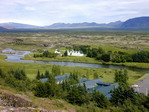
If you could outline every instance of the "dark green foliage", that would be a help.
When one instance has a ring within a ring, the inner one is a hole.
[[[94,92],[92,94],[92,100],[96,103],[94,104],[101,108],[107,108],[110,104],[109,100],[102,94],[98,91],[94,90]]]
[[[55,76],[52,74],[50,74],[48,78],[50,80],[48,82],[52,83],[50,84],[55,84],[56,80],[55,82]]]
[[[16,69],[18,70],[13,71],[15,70],[12,70],[8,71],[8,74],[13,75],[15,79],[16,78],[18,80],[26,80],[27,78],[26,74],[24,70]]]
[[[114,51],[116,52],[108,51],[107,53],[101,48],[96,49],[98,48],[91,48],[93,49],[88,48],[87,51],[87,57],[96,58],[97,60],[101,60],[107,62],[111,61],[117,63],[132,62],[143,62],[148,63],[149,61],[149,52],[147,51],[141,51],[131,55],[127,53],[120,51]]]
[[[144,62],[148,63],[149,61],[149,52],[145,51],[141,51],[136,53],[132,56],[133,61],[136,62]]]
[[[106,62],[109,62],[111,58],[110,59],[110,54],[104,54],[99,58],[102,60]]]
[[[42,54],[34,54],[33,56],[34,58],[41,57],[53,58],[57,56],[59,54],[49,52],[47,49],[45,52],[44,50]]]
[[[98,79],[99,77],[99,75],[96,71],[93,75],[94,79]]]
[[[5,76],[4,71],[3,73],[2,69],[0,69],[0,78],[4,78]]]
[[[64,56],[68,56],[67,49],[64,53]]]
[[[30,89],[30,87],[31,81],[28,79],[24,70],[16,69],[18,70],[11,70],[13,69],[9,70],[7,74],[5,72],[5,75],[3,75],[3,79],[6,85],[10,86],[11,87],[15,88],[20,91],[25,91]]]
[[[98,58],[96,57],[98,56],[99,58],[99,55],[101,55],[105,53],[105,51],[101,48],[99,46],[98,50],[97,48],[88,49],[87,56],[88,57]]]
[[[112,95],[111,102],[115,105],[123,105],[126,100],[131,100],[134,104],[136,100],[136,94],[132,88],[130,88],[126,85],[121,85],[117,88],[113,90],[115,91],[112,91]]]
[[[62,96],[62,92],[60,87],[59,86],[59,85],[54,84],[56,83],[45,82],[47,83],[37,82],[39,83],[35,86],[34,91],[35,96],[42,97],[61,97]]]
[[[36,77],[37,81],[38,80],[42,78],[40,74],[40,71],[38,70]]]
[[[75,71],[72,73],[70,73],[70,75],[68,79],[69,84],[72,85],[78,83],[79,83],[79,77],[78,79],[79,73]]]
[[[54,76],[60,75],[61,73],[61,69],[59,65],[53,65],[52,67],[52,71],[51,71]]]
[[[81,45],[79,46],[73,46],[73,49],[76,51],[81,51],[85,54],[87,54],[88,50],[89,50],[90,46],[86,45]]]
[[[149,109],[149,96],[147,96],[147,97],[143,103],[144,107],[147,107],[145,108]]]
[[[45,84],[41,82],[39,82],[34,89],[36,91],[34,92],[35,96],[42,97],[47,97],[48,96],[47,93],[47,89],[46,91],[47,88],[50,89],[47,87],[45,87]]]
[[[114,62],[119,63],[124,62],[128,62],[132,61],[131,56],[128,54],[124,52],[118,51],[119,52],[115,51],[114,53],[111,53],[111,61]]]
[[[86,96],[86,91],[84,87],[82,86],[72,86],[68,92],[67,98],[70,103],[74,104],[81,105],[88,102]]]
[[[46,78],[50,77],[50,75],[49,71],[46,70],[45,72],[45,76]]]
[[[123,111],[126,112],[148,112],[148,111],[140,102],[140,105],[134,105],[132,101],[129,99],[127,100],[125,100],[125,101],[122,107],[123,107]],[[139,97],[138,98],[139,100]],[[141,102],[142,102],[142,101],[141,100]]]
[[[116,70],[115,73],[115,78],[114,79],[116,83],[117,81],[120,85],[125,84],[127,85],[128,77],[128,71],[126,70],[118,70],[120,71]]]

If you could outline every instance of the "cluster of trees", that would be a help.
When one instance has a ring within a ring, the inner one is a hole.
[[[114,77],[115,82],[119,83],[119,87],[114,89],[115,90],[111,91],[112,95],[111,99],[109,100],[101,93],[98,91],[94,90],[93,93],[87,93],[85,85],[78,85],[79,79],[79,74],[80,73],[76,72],[71,73],[69,78],[61,83],[62,84],[56,84],[55,77],[54,73],[47,71],[44,72],[44,77],[48,77],[49,78],[48,82],[41,82],[39,77],[38,79],[37,77],[40,73],[40,77],[41,75],[40,71],[37,72],[37,75],[35,80],[31,81],[28,79],[26,74],[24,70],[17,69],[15,70],[10,70],[6,73],[7,72],[3,72],[0,68],[0,77],[1,83],[0,81],[1,85],[3,81],[7,85],[21,91],[28,90],[33,91],[34,95],[40,97],[48,98],[52,97],[57,98],[61,98],[69,102],[70,103],[78,105],[87,105],[92,104],[97,107],[110,109],[111,111],[115,111],[134,112],[132,111],[139,112],[148,112],[149,108],[149,97],[142,94],[137,94],[133,89],[128,86],[128,71],[126,70],[116,70],[115,73],[115,79]],[[53,72],[55,72],[55,67],[53,67]]]
[[[138,52],[133,54],[129,54],[125,52],[119,51],[107,51],[107,52],[100,47],[98,48],[90,48],[90,46],[85,45],[82,45],[78,46],[73,46],[73,49],[82,51],[83,53],[87,55],[87,57],[96,58],[94,59],[105,61],[103,62],[108,62],[112,61],[111,62],[119,63],[123,62],[121,63],[126,62],[143,62],[148,63],[149,61],[149,52],[147,51],[138,51]]]
[[[48,76],[54,76],[52,77],[59,75],[61,75],[61,67],[58,65],[53,65],[50,73],[47,69],[45,72],[46,73],[40,73],[39,69],[36,76],[37,81],[38,80],[44,78],[51,78]]]
[[[143,62],[148,63],[149,61],[149,52],[145,51],[142,51],[138,52],[132,55],[132,58],[134,62]]]
[[[10,70],[6,73],[4,73],[0,68],[0,78],[2,78],[3,79],[5,84],[11,87],[16,88],[16,89],[21,91],[25,91],[31,88],[30,87],[31,82],[28,78],[24,70],[17,69],[15,70],[10,69],[12,70]]]
[[[147,51],[140,51],[136,53],[132,54],[129,54],[125,52],[120,51],[116,51],[112,52],[114,51],[109,51],[107,52],[103,50],[103,49],[99,47],[100,48],[88,48],[86,49],[86,53],[87,57],[96,58],[97,60],[101,60],[105,62],[110,62],[110,61],[112,62],[119,63],[123,62],[121,63],[126,62],[143,62],[148,63],[149,61],[149,52]]]
[[[114,89],[114,91],[112,91],[112,98],[110,100],[114,106],[117,106],[123,109],[120,111],[129,112],[134,112],[132,111],[139,112],[147,112],[149,108],[149,106],[145,104],[148,102],[148,97],[143,95],[144,94],[139,94],[134,91],[134,89],[130,88],[128,84],[128,74],[127,70],[120,70],[115,72],[115,82],[118,82],[119,83],[119,87]]]
[[[82,45],[78,46],[74,45],[73,48],[75,51],[81,51],[85,54],[87,54],[88,50],[90,47],[89,45]]]
[[[34,58],[41,57],[53,58],[57,56],[57,54],[56,53],[52,53],[47,50],[44,50],[46,51],[42,51],[44,52],[40,54],[34,54],[33,56]]]

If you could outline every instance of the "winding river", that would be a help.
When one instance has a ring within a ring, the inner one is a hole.
[[[123,68],[127,69],[140,72],[149,73],[149,69],[143,69],[128,67],[120,65],[112,65],[96,64],[82,63],[66,62],[57,62],[41,61],[25,60],[20,59],[22,58],[26,55],[32,53],[29,51],[15,51],[13,50],[14,53],[10,53],[10,51],[3,52],[3,54],[7,56],[7,57],[6,61],[10,62],[29,63],[41,63],[50,64],[54,64],[63,66],[67,66],[80,67],[85,67],[100,68],[104,68],[119,69],[125,69]],[[13,49],[8,49],[11,50]]]

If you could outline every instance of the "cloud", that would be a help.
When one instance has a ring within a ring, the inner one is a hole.
[[[130,18],[136,17],[139,16],[149,16],[149,11],[148,13],[149,7],[148,8],[149,0],[136,0],[132,1],[128,0],[91,0],[93,1],[87,0],[10,0],[0,0],[0,13],[1,17],[0,18],[0,22],[9,22],[7,21],[21,22],[40,25],[46,25],[51,24],[57,22],[64,22],[68,23],[77,22],[90,22],[107,23],[113,21],[121,20],[124,21]]]
[[[37,9],[33,7],[25,7],[25,10],[31,11],[35,11]]]

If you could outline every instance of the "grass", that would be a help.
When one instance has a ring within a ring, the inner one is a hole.
[[[30,55],[26,55],[23,59],[28,60],[45,61],[51,61],[66,62],[74,62],[87,63],[91,63],[102,64],[103,62],[96,60],[96,59],[84,56],[82,57],[72,57],[74,56],[64,57],[58,56],[54,58],[50,58],[42,57],[35,58],[34,59],[33,54],[28,54]],[[135,68],[149,69],[149,63],[142,63],[132,62],[118,63],[109,62],[105,63],[104,61],[104,64],[120,65],[122,65]]]
[[[5,56],[0,55],[0,68],[1,68],[5,71],[7,72],[9,69],[24,69],[26,72],[28,77],[32,80],[34,79],[36,75],[38,70],[40,70],[41,73],[44,73],[46,70],[51,71],[52,67],[52,64],[48,64],[32,63],[21,63],[7,62],[3,59],[5,59]],[[115,69],[103,68],[96,68],[80,67],[75,67],[61,66],[61,70],[62,74],[66,73],[75,72],[73,71],[78,71],[80,75],[78,76],[81,77],[87,76],[85,75],[88,74],[88,78],[90,79],[94,79],[94,73],[98,73],[99,78],[102,78],[103,81],[113,83],[114,81],[114,77]],[[145,74],[141,72],[137,72],[129,70],[128,72],[129,76],[129,84],[132,84],[138,81],[138,79],[144,76]]]
[[[73,56],[65,57],[58,56],[54,58],[50,58],[42,57],[35,58],[34,59],[33,54],[28,54],[30,55],[26,55],[23,59],[27,60],[31,60],[46,61],[58,61],[63,62],[61,61],[70,62],[75,62],[90,63],[102,63],[98,61],[93,58],[87,57],[86,56],[78,57]]]

